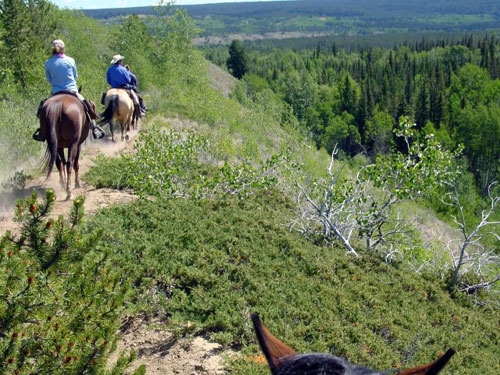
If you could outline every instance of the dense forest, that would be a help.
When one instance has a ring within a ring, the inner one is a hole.
[[[453,42],[444,39],[407,42],[396,48],[369,47],[347,52],[336,45],[317,44],[315,48],[294,50],[293,40],[276,42],[288,46],[264,52],[252,44],[261,42],[246,42],[247,75],[245,81],[250,92],[261,90],[264,84],[288,103],[300,124],[311,136],[319,148],[323,147],[331,152],[337,144],[348,155],[352,156],[365,151],[373,158],[380,152],[389,152],[394,141],[392,131],[402,116],[414,117],[417,128],[423,134],[434,134],[443,146],[452,149],[465,145],[464,153],[481,191],[486,192],[491,183],[498,180],[500,168],[500,41],[496,33],[479,37],[471,34]],[[224,59],[217,61],[218,48],[206,48],[207,56],[220,64],[224,64]],[[268,46],[274,42],[266,41]]]
[[[82,11],[61,10],[45,0],[0,0],[0,180],[19,229],[0,234],[0,374],[127,374],[141,354],[141,350],[119,353],[117,363],[109,363],[123,329],[132,321],[151,322],[155,332],[173,332],[160,350],[168,350],[174,342],[202,336],[238,353],[224,363],[229,374],[240,375],[268,375],[249,317],[251,312],[258,312],[271,330],[297,351],[331,353],[380,372],[393,372],[430,362],[450,346],[458,352],[440,374],[497,375],[499,371],[500,260],[499,256],[500,40],[498,33],[498,2],[437,1],[430,3],[381,0],[357,2],[298,1],[209,6],[205,9],[224,9],[231,24],[265,6],[269,15],[295,18],[299,26],[311,18],[309,9],[320,10],[327,20],[332,9],[346,16],[345,34],[255,41],[235,39],[229,44],[197,44],[200,18],[170,4],[152,9],[151,17],[131,9],[118,17],[86,17]],[[49,184],[28,192],[23,183],[42,173],[38,167],[46,146],[30,138],[39,123],[35,115],[40,101],[50,95],[43,68],[53,39],[62,38],[76,62],[84,95],[97,103],[107,86],[104,76],[112,55],[120,53],[133,68],[149,110],[131,150],[114,158],[102,152],[82,179],[98,191],[102,189],[126,190],[137,199],[85,213],[85,196],[76,197],[67,216],[51,214],[59,198]],[[389,15],[404,8],[412,23]],[[232,80],[224,92],[220,87],[221,76]],[[371,20],[363,8],[378,10]],[[133,374],[147,374],[143,364]],[[266,25],[254,26],[264,34]]]
[[[360,35],[388,33],[442,31],[450,32],[465,31],[479,31],[498,28],[500,24],[500,6],[496,0],[479,0],[472,3],[467,0],[408,1],[388,0],[299,0],[295,1],[280,1],[190,5],[182,6],[200,29],[200,37],[221,36],[235,34],[256,34],[297,32],[308,33],[321,33],[343,35]],[[155,7],[136,7],[138,8],[84,10],[85,15],[98,19],[103,23],[114,24],[122,17],[133,14],[155,16]]]

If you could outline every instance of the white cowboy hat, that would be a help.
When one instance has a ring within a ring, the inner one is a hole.
[[[124,59],[124,56],[123,56],[119,54],[115,55],[114,55],[111,61],[111,64],[115,64]]]

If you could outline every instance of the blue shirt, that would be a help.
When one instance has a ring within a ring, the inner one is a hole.
[[[125,67],[119,64],[114,64],[109,67],[107,71],[107,83],[113,88],[121,88],[125,85],[132,85],[132,81],[131,76],[129,72]]]
[[[46,61],[45,68],[46,78],[52,87],[51,92],[53,94],[63,91],[78,92],[78,87],[76,81],[78,77],[76,65],[74,59],[64,54],[56,54]]]

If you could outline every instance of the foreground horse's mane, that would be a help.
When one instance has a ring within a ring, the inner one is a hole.
[[[397,372],[390,370],[386,372],[380,372],[352,364],[341,358],[332,355],[319,353],[299,354],[275,337],[270,332],[260,320],[258,314],[254,313],[251,316],[260,346],[265,356],[272,374],[275,375],[379,375],[391,373],[402,375],[437,375],[444,367],[455,352],[453,349],[449,349],[445,354],[432,363]]]

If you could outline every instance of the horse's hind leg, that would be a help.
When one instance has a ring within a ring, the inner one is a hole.
[[[67,177],[66,168],[65,170],[66,165],[66,161],[63,149],[58,149],[58,152],[56,160],[56,167],[59,173],[59,177],[61,186],[64,188],[66,184]]]
[[[111,119],[108,123],[111,136],[113,142],[115,142],[114,135],[114,123],[113,125],[114,121],[112,120]]]
[[[74,160],[74,164],[73,169],[75,173],[75,188],[81,188],[81,183],[79,177],[79,163],[80,149],[81,151],[80,146],[78,146]]]
[[[112,121],[114,120],[110,121],[110,130],[112,138],[112,141],[115,142],[114,133],[114,121]]]
[[[128,134],[126,135],[127,137],[125,137],[126,129],[126,124],[124,123],[120,123],[121,131],[121,139],[123,142],[126,138],[128,141]]]
[[[75,168],[76,158],[79,152],[78,144],[74,144],[68,148],[68,160],[66,164],[67,177],[66,180],[66,189],[67,195],[66,200],[72,200],[73,196],[71,187],[71,183],[72,173]],[[75,169],[75,175],[78,179],[78,175]]]
[[[66,201],[72,200],[73,198],[71,187],[71,183],[70,183],[72,171],[72,163],[69,162],[68,161],[66,171],[67,169],[67,176],[66,191],[67,195],[66,197]]]
[[[130,121],[127,121],[126,123],[126,127],[125,140],[128,141],[129,141],[130,137],[129,138],[130,126]]]

